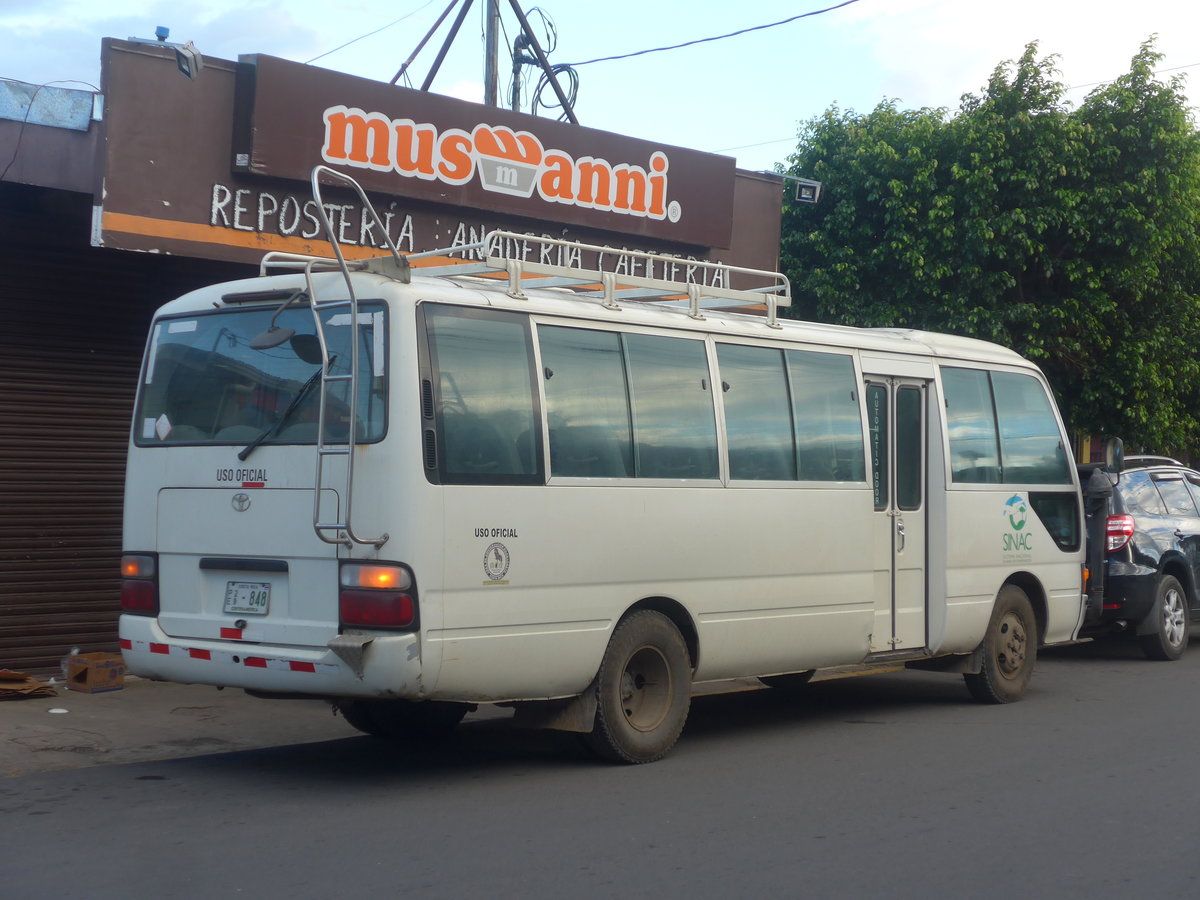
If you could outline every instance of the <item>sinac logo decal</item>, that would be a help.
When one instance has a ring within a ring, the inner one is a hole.
[[[1015,494],[1006,501],[1003,508],[1010,530],[1006,530],[1002,536],[1002,547],[1005,561],[1027,561],[1032,559],[1032,533],[1025,530],[1028,520],[1028,506],[1026,501],[1020,494]]]
[[[1027,507],[1023,498],[1019,495],[1014,495],[1005,503],[1005,510],[1008,516],[1009,523],[1014,531],[1021,531],[1027,522]]]

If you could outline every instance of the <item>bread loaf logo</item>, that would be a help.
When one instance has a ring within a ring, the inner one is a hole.
[[[525,197],[532,197],[545,153],[539,139],[527,132],[516,132],[504,127],[494,127],[480,124],[473,129],[472,134],[479,177],[484,187],[491,191]]]
[[[669,158],[660,150],[651,154],[645,167],[627,163],[613,164],[603,158],[588,156],[575,158],[561,149],[545,148],[536,134],[480,123],[469,132],[459,129],[438,130],[434,125],[407,119],[391,119],[380,113],[334,105],[323,112],[325,133],[321,156],[328,163],[397,174],[404,177],[462,186],[477,176],[482,187],[491,192],[528,199],[536,194],[545,201],[657,220],[679,221],[682,209],[677,201],[667,201]]]

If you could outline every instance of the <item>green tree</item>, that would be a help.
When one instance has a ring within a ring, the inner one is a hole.
[[[1195,452],[1200,416],[1200,145],[1179,79],[1156,81],[1152,70],[1160,57],[1150,41],[1142,45],[1127,74],[1090,94],[1077,109],[1069,109],[1051,57],[1039,59],[1033,43],[1018,60],[999,65],[981,94],[964,96],[955,116],[944,110],[903,111],[890,99],[865,115],[833,108],[803,126],[787,172],[823,182],[821,204],[785,203],[782,260],[796,290],[794,314],[802,318],[866,326],[912,327],[967,335],[1006,344],[1040,364],[1055,388],[1069,425],[1077,431],[1121,435],[1129,444],[1164,452]]]

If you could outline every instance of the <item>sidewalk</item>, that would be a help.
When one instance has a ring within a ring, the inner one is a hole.
[[[333,716],[329,703],[318,700],[265,700],[249,696],[240,689],[158,682],[127,676],[122,690],[93,694],[68,691],[60,679],[53,683],[58,695],[0,702],[0,778],[100,765],[111,765],[355,737],[360,734],[340,717]],[[760,690],[762,686],[755,678],[696,685],[695,695]],[[898,670],[902,667],[848,666],[819,671],[814,682]]]
[[[240,690],[166,683],[127,677],[122,690],[96,694],[67,691],[60,680],[54,685],[59,695],[0,702],[0,778],[95,765],[108,765],[345,738],[359,734],[340,717],[334,717],[328,703],[316,700],[266,700],[250,697]]]

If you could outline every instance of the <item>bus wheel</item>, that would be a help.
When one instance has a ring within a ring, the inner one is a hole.
[[[983,658],[981,672],[963,675],[971,697],[980,702],[997,704],[1017,701],[1024,695],[1032,675],[1037,653],[1037,627],[1031,603],[1024,591],[1014,585],[1004,585],[999,593],[982,646]]]
[[[685,724],[691,700],[691,665],[687,647],[679,631],[667,617],[655,611],[643,610],[634,613],[618,624],[606,649],[597,678],[597,711],[593,731],[585,736],[586,742],[597,755],[610,761],[637,764],[661,759],[676,742]]]
[[[801,672],[767,676],[762,676],[758,679],[765,685],[778,691],[789,693],[799,691],[807,686],[815,674],[815,669]]]
[[[446,736],[455,728],[471,708],[468,704],[429,701],[419,702],[393,700],[341,700],[334,705],[351,726],[371,736],[386,738],[428,739]]]
[[[1150,659],[1167,661],[1179,659],[1187,646],[1189,638],[1189,612],[1183,587],[1175,577],[1165,574],[1159,581],[1155,605],[1149,615],[1155,617],[1153,631],[1140,635],[1139,640],[1144,655]]]

